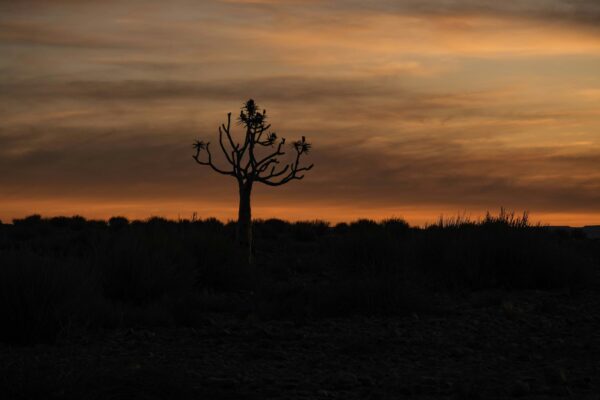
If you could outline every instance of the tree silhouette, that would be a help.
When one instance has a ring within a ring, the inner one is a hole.
[[[231,132],[231,113],[227,113],[227,125],[223,124],[219,127],[219,145],[229,165],[226,169],[215,165],[210,148],[210,142],[196,140],[193,145],[195,152],[193,158],[198,164],[209,166],[216,172],[236,178],[239,188],[239,207],[237,227],[237,237],[238,243],[247,249],[250,256],[252,247],[251,204],[252,185],[256,182],[271,186],[279,186],[294,180],[301,180],[304,176],[302,172],[310,170],[314,164],[304,167],[300,166],[300,159],[302,155],[309,153],[312,145],[306,141],[304,136],[290,145],[295,150],[295,156],[293,160],[283,166],[280,157],[285,155],[284,146],[286,142],[286,138],[279,138],[275,132],[270,131],[271,124],[267,124],[266,110],[261,111],[256,103],[251,99],[244,103],[237,122],[245,128],[245,135],[242,142],[235,142]],[[259,150],[265,148],[274,149],[261,156]],[[206,153],[203,161],[201,158],[201,153]]]

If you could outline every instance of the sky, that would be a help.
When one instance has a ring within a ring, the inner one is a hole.
[[[105,218],[115,215],[144,219],[150,216],[236,219],[238,202],[236,181],[193,162],[191,143],[196,139],[215,141],[228,112],[235,114],[249,97],[266,109],[273,130],[290,142],[304,135],[314,148],[305,161],[316,165],[304,178],[279,187],[254,186],[253,217],[262,218],[344,221],[360,218],[403,218],[416,225],[434,221],[440,216],[465,215],[475,217],[502,207],[519,212],[528,210],[533,220],[556,225],[600,224],[600,3],[596,0],[524,0],[516,2],[460,0],[260,0],[170,1],[0,0],[0,220],[5,222],[34,213]]]

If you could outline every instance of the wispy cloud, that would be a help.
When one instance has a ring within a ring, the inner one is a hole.
[[[599,215],[600,112],[597,108],[600,60],[600,3],[590,0],[527,0],[518,2],[433,0],[369,1],[225,0],[216,2],[139,0],[122,1],[27,0],[0,3],[0,177],[4,200],[24,205],[38,198],[49,211],[52,198],[75,207],[78,200],[95,210],[101,205],[140,204],[150,213],[182,201],[235,215],[235,186],[225,178],[211,174],[191,163],[190,142],[197,137],[215,140],[215,129],[229,111],[237,113],[242,101],[252,97],[267,109],[276,132],[291,139],[304,134],[314,143],[315,170],[302,183],[272,191],[257,189],[258,206],[303,215],[302,203],[330,212],[339,206],[356,216],[359,208],[374,212],[401,207],[405,210],[492,209],[502,206],[566,215],[572,213]]]

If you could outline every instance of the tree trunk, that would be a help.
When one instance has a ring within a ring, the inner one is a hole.
[[[252,263],[252,232],[251,209],[251,197],[252,183],[248,184],[240,184],[239,192],[240,196],[239,209],[237,227],[237,239],[238,243],[247,253],[249,263]]]

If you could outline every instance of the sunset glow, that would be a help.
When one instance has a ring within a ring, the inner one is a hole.
[[[274,130],[291,141],[305,134],[314,147],[306,162],[316,163],[305,179],[277,188],[256,185],[253,195],[253,217],[340,221],[357,219],[401,217],[413,224],[433,222],[441,215],[469,215],[475,218],[500,209],[529,210],[533,221],[572,226],[600,224],[600,2],[588,0],[528,0],[500,5],[494,1],[391,0],[365,1],[224,0],[218,1],[39,1],[0,2],[0,219],[5,222],[34,213],[108,218],[114,214],[143,219],[155,215],[172,218],[215,217],[225,220],[236,218],[238,203],[236,182],[193,163],[191,143],[197,138],[217,142],[217,128],[231,111],[235,116],[246,99],[253,98],[266,109]]]

